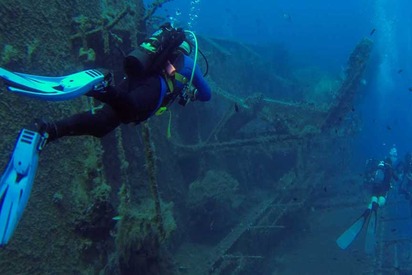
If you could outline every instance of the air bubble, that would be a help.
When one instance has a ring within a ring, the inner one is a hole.
[[[189,20],[188,25],[189,29],[192,29],[194,25],[195,25],[197,20],[199,16],[199,12],[200,10],[199,8],[200,0],[192,0],[190,3],[189,16]]]

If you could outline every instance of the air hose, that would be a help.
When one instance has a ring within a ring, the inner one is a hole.
[[[190,87],[191,88],[194,76],[197,63],[198,55],[198,43],[197,38],[194,32],[187,30],[186,30],[183,32],[190,34],[193,38],[195,45],[195,49],[194,64],[192,70],[191,76],[188,84],[188,88],[190,91]]]

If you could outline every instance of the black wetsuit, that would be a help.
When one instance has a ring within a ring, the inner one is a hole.
[[[165,98],[167,86],[164,79],[159,75],[155,75],[147,78],[130,77],[126,79],[117,87],[108,86],[104,93],[94,92],[91,96],[104,103],[104,108],[96,110],[93,115],[90,111],[77,114],[65,119],[49,123],[43,127],[49,135],[49,142],[64,136],[90,135],[97,137],[102,137],[112,131],[122,123],[139,123],[146,120],[155,113]],[[201,101],[208,101],[211,96],[210,88],[203,77],[200,69],[196,66],[193,84],[198,89],[198,94],[197,99]],[[180,73],[189,79],[194,63],[192,59],[183,55],[176,58],[174,63],[178,73]],[[183,88],[183,84],[175,83],[175,91],[180,92]]]
[[[391,187],[391,183],[392,179],[398,181],[399,179],[395,173],[394,172],[392,166],[389,162],[385,161],[382,161],[380,165],[384,164],[382,165],[384,166],[379,166],[376,171],[381,170],[382,170],[384,177],[383,175],[383,180],[380,182],[375,182],[373,185],[372,191],[372,195],[377,197],[382,196],[386,196],[387,192],[389,191]]]
[[[49,141],[63,136],[80,135],[91,135],[97,137],[102,137],[117,127],[122,123],[127,123],[134,122],[138,123],[147,119],[154,111],[158,105],[161,90],[159,76],[141,80],[135,79],[131,79],[123,81],[120,86],[115,88],[110,86],[105,93],[99,93],[92,96],[106,104],[102,108],[97,110],[93,114],[89,111],[77,114],[65,119],[54,122],[55,131],[48,131],[50,136]]]

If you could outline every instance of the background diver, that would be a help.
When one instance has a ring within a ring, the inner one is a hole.
[[[399,169],[399,173],[401,176],[401,182],[399,188],[399,193],[403,195],[404,195],[405,199],[410,200],[412,199],[412,152],[407,152],[409,153],[406,153],[403,161],[400,165]]]
[[[367,161],[367,170],[365,176],[365,183],[371,192],[371,199],[367,208],[363,213],[347,230],[342,233],[336,241],[337,245],[342,249],[346,249],[357,237],[364,227],[366,227],[365,252],[369,254],[374,253],[375,249],[375,240],[377,221],[377,212],[379,208],[385,206],[387,194],[391,187],[392,179],[398,181],[399,179],[393,170],[392,163],[393,156],[391,153],[390,156],[381,161],[376,161],[372,159]]]
[[[185,35],[188,31],[177,29],[166,23],[149,38],[124,59],[124,71],[126,76],[119,86],[110,85],[112,77],[109,73],[105,76],[98,70],[89,70],[62,77],[44,77],[10,72],[0,67],[0,78],[4,79],[10,91],[37,98],[48,100],[67,100],[84,94],[97,99],[105,104],[94,112],[83,112],[61,120],[48,122],[37,118],[30,129],[22,129],[16,143],[14,151],[3,175],[0,180],[0,246],[8,243],[21,217],[28,200],[38,163],[39,153],[47,142],[53,141],[64,136],[90,135],[97,137],[103,137],[121,124],[132,123],[137,124],[148,119],[155,114],[160,114],[165,111],[167,107],[177,99],[180,104],[184,105],[189,101],[209,101],[211,97],[211,92],[210,88],[196,63],[198,50],[196,36],[191,32],[194,38],[195,52],[194,60],[188,56],[191,52],[192,48]]]

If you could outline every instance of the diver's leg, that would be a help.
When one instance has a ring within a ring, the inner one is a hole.
[[[110,106],[106,105],[101,109],[97,110],[94,115],[90,111],[76,114],[68,118],[53,122],[47,122],[41,121],[38,127],[40,132],[47,132],[49,136],[48,141],[52,141],[64,136],[74,136],[89,135],[97,137],[102,137],[110,132],[120,125],[121,121],[115,111]]]
[[[368,209],[375,210],[379,207],[379,201],[377,196],[372,196],[371,199],[369,206],[368,204]]]
[[[385,205],[386,201],[386,197],[384,196],[379,196],[378,201],[378,203],[379,207],[383,207]]]

